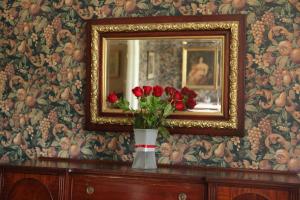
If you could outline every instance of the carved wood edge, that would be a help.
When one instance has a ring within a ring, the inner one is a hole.
[[[258,173],[262,173],[287,175],[293,175],[297,176],[297,172],[291,171],[270,170],[254,169],[234,168],[217,167],[207,166],[195,166],[179,164],[171,164],[173,165],[165,164],[158,164],[159,169],[160,168],[165,168],[182,169],[186,169],[201,170],[205,169],[206,170],[220,172],[243,172]],[[89,160],[81,159],[61,158],[59,158],[39,157],[38,160],[43,161],[51,161],[77,163],[85,164],[83,163],[92,164],[102,164],[100,163],[107,164],[114,164],[122,166],[131,166],[132,162],[115,161],[111,160],[99,160],[93,159]]]

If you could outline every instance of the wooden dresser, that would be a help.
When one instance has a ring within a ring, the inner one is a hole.
[[[7,200],[99,200],[197,200],[300,200],[300,178],[295,174],[284,172],[280,173],[222,169],[218,168],[176,168],[160,167],[156,170],[139,170],[133,169],[127,164],[119,164],[110,162],[90,161],[48,160],[29,161],[22,163],[4,163],[0,164],[1,174],[0,173],[1,182],[0,199]]]

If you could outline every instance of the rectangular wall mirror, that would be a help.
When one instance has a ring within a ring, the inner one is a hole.
[[[105,19],[88,22],[88,28],[87,77],[88,83],[86,99],[86,126],[87,130],[131,131],[132,119],[121,110],[113,108],[105,101],[109,92],[114,91],[120,97],[126,98],[134,108],[137,108],[137,101],[131,90],[134,86],[153,85],[170,86],[177,88],[187,87],[192,89],[197,93],[196,104],[195,108],[176,112],[169,117],[168,124],[171,132],[193,134],[232,135],[242,134],[244,127],[244,106],[243,99],[244,71],[243,67],[245,35],[244,28],[245,16],[237,15],[224,16],[154,17],[156,18]]]

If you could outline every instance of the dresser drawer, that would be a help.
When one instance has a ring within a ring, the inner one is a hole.
[[[107,177],[102,176],[78,175],[73,175],[71,178],[71,199],[76,200],[87,199],[91,200],[95,199],[100,200],[100,199],[109,200],[177,200],[204,200],[205,189],[204,185],[200,184],[192,183],[188,183],[170,180],[167,181],[161,178],[159,179],[138,178],[118,177],[111,176]]]
[[[58,176],[54,174],[53,175],[38,173],[34,173],[22,172],[12,171],[14,172],[5,172],[4,177],[3,186],[3,197],[0,199],[15,200],[23,200],[27,199],[34,200],[41,200],[39,199],[48,200],[58,200],[60,195],[62,195],[60,189],[62,188],[63,178]]]
[[[288,200],[293,199],[289,197],[289,192],[286,188],[286,190],[277,188],[278,189],[271,189],[251,187],[241,187],[233,186],[235,187],[225,186],[217,186],[216,189],[215,196],[215,200],[245,200],[249,199],[258,200]]]

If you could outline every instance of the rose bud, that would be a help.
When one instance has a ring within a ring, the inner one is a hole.
[[[176,90],[175,88],[171,87],[166,87],[165,90],[166,94],[172,96]]]
[[[186,104],[189,109],[193,109],[195,107],[196,103],[195,99],[193,98],[188,98],[186,102]]]
[[[188,96],[189,98],[193,98],[197,97],[197,93],[193,90],[190,90]]]
[[[143,86],[144,95],[146,96],[150,95],[151,91],[152,91],[152,87],[150,86]]]
[[[141,97],[143,95],[143,91],[141,87],[136,87],[132,89],[133,94],[137,97]]]
[[[107,100],[109,103],[114,103],[118,101],[118,99],[117,95],[113,92],[112,92],[108,95]]]
[[[162,95],[164,90],[162,90],[164,89],[160,86],[157,85],[153,87],[153,95],[157,97],[160,97]]]
[[[173,96],[174,100],[182,100],[183,98],[183,96],[180,92],[176,91],[175,92]]]
[[[182,101],[177,101],[175,104],[175,109],[178,111],[182,111],[186,108],[185,107]]]
[[[181,93],[184,95],[189,95],[190,91],[190,89],[186,87],[184,87],[181,89]]]

